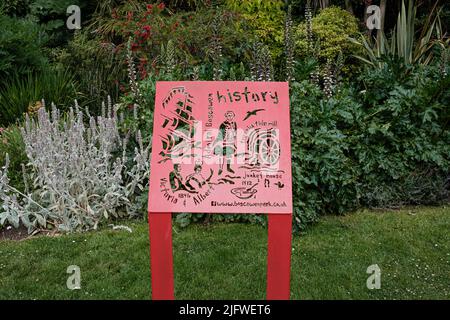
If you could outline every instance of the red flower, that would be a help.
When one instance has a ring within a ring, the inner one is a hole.
[[[133,17],[133,12],[128,12],[127,15],[127,20],[129,20],[130,21]]]
[[[147,25],[146,24],[143,28],[145,31],[150,32],[151,28],[151,26]]]
[[[146,6],[148,11],[151,12],[153,8],[153,5],[151,4],[147,4],[147,6]]]
[[[144,68],[141,72],[141,80],[144,80],[147,76],[148,74],[146,70]]]
[[[165,5],[162,1],[159,5],[158,3],[158,9],[163,10],[165,7]]]
[[[139,72],[141,76],[141,80],[145,79],[147,76],[147,72],[145,67],[147,63],[146,59],[145,57],[140,59],[140,62],[138,66]]]

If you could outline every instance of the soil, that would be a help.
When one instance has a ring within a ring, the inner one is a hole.
[[[29,237],[31,235],[28,232],[27,228],[21,225],[19,228],[10,227],[4,226],[4,227],[0,229],[0,241],[7,240],[14,240],[16,241],[24,239]]]

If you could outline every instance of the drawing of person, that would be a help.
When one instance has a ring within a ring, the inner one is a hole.
[[[220,156],[219,165],[219,170],[218,174],[221,175],[223,171],[224,159],[225,157],[227,164],[227,171],[233,173],[235,172],[231,168],[231,164],[232,158],[236,153],[237,124],[234,119],[236,114],[232,111],[226,111],[225,116],[226,120],[220,124],[218,135],[215,142],[221,141],[222,145],[221,152],[219,151]]]
[[[186,186],[188,190],[192,191],[196,191],[196,190],[201,188],[207,183],[207,179],[204,178],[201,172],[202,170],[202,165],[200,164],[196,164],[194,168],[194,173],[193,173],[187,177],[186,182]]]
[[[181,190],[185,190],[185,187],[183,183],[183,178],[180,172],[180,165],[178,164],[173,164],[174,170],[170,172],[169,176],[169,180],[172,191],[175,192]]]

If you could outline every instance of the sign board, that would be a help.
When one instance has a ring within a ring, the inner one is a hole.
[[[158,82],[156,88],[148,212],[149,224],[152,285],[152,299],[174,299],[174,292],[171,212],[202,213],[268,213],[267,299],[290,299],[290,272],[292,217],[292,195],[289,96],[288,84],[277,82],[224,82]]]
[[[292,196],[289,103],[288,84],[279,82],[203,82],[158,82],[156,88],[150,181],[149,212],[236,213],[292,213]]]

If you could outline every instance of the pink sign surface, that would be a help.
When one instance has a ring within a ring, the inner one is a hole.
[[[292,213],[292,190],[289,103],[289,91],[288,84],[284,82],[233,82],[229,81],[215,82],[198,81],[200,82],[158,82],[156,87],[149,198],[148,212],[237,213]]]

